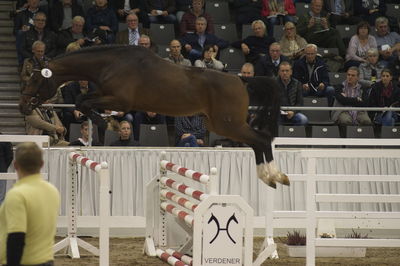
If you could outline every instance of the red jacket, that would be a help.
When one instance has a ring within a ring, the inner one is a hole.
[[[289,16],[290,15],[292,16],[296,15],[296,11],[295,6],[293,2],[293,0],[284,0],[284,5],[285,11],[287,11]],[[268,16],[270,15],[269,4],[269,0],[263,0],[262,5],[261,15],[264,16]]]

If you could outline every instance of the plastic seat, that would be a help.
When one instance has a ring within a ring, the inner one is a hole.
[[[81,136],[80,130],[81,124],[76,123],[72,123],[70,124],[69,133],[69,141],[71,142],[76,140],[81,137]],[[93,124],[92,140],[93,142],[98,143],[99,141],[98,130],[97,125]]]
[[[381,129],[381,138],[400,138],[400,126],[382,126]]]
[[[326,48],[318,47],[318,51],[317,49],[318,54],[319,54],[323,57],[328,55],[330,54],[339,55],[339,52],[338,48]]]
[[[254,33],[252,29],[251,24],[243,24],[242,27],[242,39],[244,39],[249,36],[253,35]]]
[[[105,133],[104,142],[104,146],[108,146],[115,141],[119,139],[119,135],[118,132],[111,130],[106,130]]]
[[[338,85],[342,84],[345,79],[346,81],[346,73],[334,72],[329,72],[328,75],[329,75],[330,85],[335,86],[333,85]]]
[[[301,112],[307,116],[310,125],[331,125],[335,124],[331,121],[330,115],[330,111],[320,110],[305,110]],[[304,97],[304,106],[317,107],[327,107],[328,105],[328,101],[326,97],[316,98],[318,97]]]
[[[172,24],[154,24],[153,22],[150,26],[150,37],[153,43],[157,44],[158,45],[167,45],[175,38],[175,34],[174,25]]]
[[[292,126],[280,125],[279,128],[279,137],[306,137],[306,133],[305,126]]]
[[[167,125],[165,124],[141,124],[140,127],[140,133],[139,142],[140,146],[161,147],[169,146],[169,140],[168,136]]]
[[[214,25],[215,35],[218,37],[231,43],[238,40],[238,36],[236,28],[236,25],[232,23],[227,23],[229,24],[216,24]]]
[[[311,136],[314,138],[340,138],[340,135],[338,126],[312,126],[311,131]]]
[[[169,45],[158,45],[158,49],[157,54],[162,58],[168,57],[170,52],[170,50]]]
[[[213,19],[214,23],[229,23],[231,20],[230,11],[228,1],[207,1],[205,7],[205,12],[210,15]]]
[[[388,3],[386,4],[387,8],[386,15],[389,16],[396,18],[397,18],[398,21],[400,17],[400,4],[388,4]]]
[[[349,138],[375,138],[374,133],[373,127],[371,126],[347,126],[346,129],[346,137]]]
[[[337,25],[336,28],[340,34],[340,35],[342,38],[346,38],[350,39],[351,37],[357,33],[357,26],[355,25]]]
[[[226,68],[227,70],[232,72],[239,71],[244,63],[245,63],[245,58],[242,51],[238,49],[231,47],[227,47],[229,48],[223,49],[220,53],[220,55],[219,60],[224,64],[226,64]]]
[[[297,17],[303,16],[303,15],[308,13],[310,10],[311,4],[307,3],[297,2],[295,4],[296,9],[296,13]]]
[[[284,31],[283,27],[285,26],[281,25],[274,25],[273,37],[278,41],[281,40],[282,36],[284,35]]]

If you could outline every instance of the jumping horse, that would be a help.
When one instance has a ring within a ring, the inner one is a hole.
[[[264,106],[259,109],[251,126],[247,123],[249,98],[244,82],[237,76],[217,71],[177,65],[169,62],[159,57],[151,51],[142,47],[130,46],[100,46],[80,50],[60,56],[45,64],[39,69],[35,69],[22,93],[20,101],[20,111],[24,114],[30,114],[32,110],[53,96],[60,85],[65,82],[75,80],[87,80],[97,84],[98,96],[85,98],[78,107],[84,114],[89,115],[91,109],[97,108],[126,111],[134,110],[149,111],[171,116],[185,116],[195,114],[203,114],[206,126],[209,130],[233,140],[245,143],[251,147],[255,153],[258,177],[271,187],[276,187],[276,181],[289,186],[289,178],[278,170],[273,160],[271,142],[277,133],[277,120],[279,113],[279,94],[276,82],[272,79],[264,77],[248,79],[249,86],[263,86],[264,91],[268,91]]]

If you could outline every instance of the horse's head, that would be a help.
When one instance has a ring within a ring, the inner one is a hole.
[[[19,107],[21,113],[27,115],[31,114],[32,110],[37,107],[55,94],[55,89],[52,85],[52,73],[50,69],[41,67],[43,68],[35,68],[32,73],[31,76],[26,85],[23,89],[20,100]]]

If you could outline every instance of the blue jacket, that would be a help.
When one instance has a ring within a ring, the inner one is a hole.
[[[111,29],[114,34],[116,34],[118,30],[118,20],[114,11],[114,10],[108,7],[103,9],[100,9],[95,6],[91,8],[87,11],[87,12],[85,24],[88,34],[89,33],[96,29],[100,26],[107,26]]]
[[[187,44],[191,45],[192,49],[199,50],[197,51],[202,51],[204,47],[201,47],[198,41],[199,41],[199,36],[195,33],[186,33],[180,40],[183,48],[186,44]],[[206,37],[204,44],[204,46],[209,45],[217,45],[219,49],[223,49],[227,47],[228,47],[229,43],[226,41],[217,37],[216,35],[212,34],[205,33],[205,37]]]
[[[327,66],[321,57],[319,56],[316,57],[312,75],[310,80],[309,73],[305,56],[298,60],[294,63],[293,72],[293,77],[298,80],[303,84],[312,84],[316,89],[321,82],[327,87],[330,83]]]

